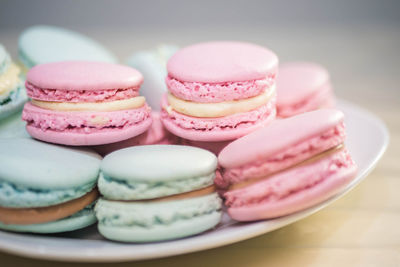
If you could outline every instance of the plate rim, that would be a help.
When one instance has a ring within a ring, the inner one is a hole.
[[[179,244],[180,250],[176,250],[175,246],[171,246],[158,251],[156,255],[148,251],[148,252],[142,255],[129,254],[126,249],[119,253],[98,254],[100,253],[86,251],[72,257],[73,251],[66,252],[58,250],[53,250],[49,255],[49,250],[40,246],[33,249],[30,247],[20,247],[14,244],[10,246],[0,242],[0,251],[20,256],[38,259],[42,259],[69,262],[117,262],[136,261],[148,259],[155,259],[170,256],[174,256],[211,249],[228,245],[252,238],[267,233],[305,218],[315,213],[329,205],[349,192],[362,182],[375,167],[387,149],[390,141],[389,131],[384,121],[375,114],[360,106],[345,100],[340,99],[338,102],[338,107],[345,107],[344,109],[350,109],[358,114],[362,114],[376,125],[383,134],[383,143],[374,159],[362,173],[358,174],[358,178],[353,180],[346,188],[334,196],[318,205],[296,213],[273,220],[273,226],[270,220],[254,222],[246,225],[241,232],[237,232],[234,238],[221,240],[218,235],[208,236],[206,243],[202,240],[200,235],[172,241],[142,244],[153,247],[162,246],[166,243],[177,242],[189,242],[189,245],[183,246]],[[120,247],[128,247],[133,244],[118,243],[114,242],[120,246],[113,248],[113,252],[118,251]],[[0,235],[20,235],[22,234],[0,231]],[[81,240],[81,242],[97,242],[100,240]],[[287,221],[283,226],[278,222],[282,220]]]

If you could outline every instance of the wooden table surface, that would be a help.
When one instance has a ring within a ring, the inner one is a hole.
[[[329,34],[322,30],[308,31],[305,37],[294,31],[273,32],[275,38],[271,38],[270,44],[284,60],[299,59],[306,59],[318,61],[327,66],[331,73],[338,96],[358,104],[377,114],[387,124],[391,136],[391,140],[387,151],[375,169],[363,182],[347,195],[321,211],[298,222],[264,235],[245,241],[215,249],[162,259],[125,263],[117,263],[113,266],[232,266],[400,266],[400,176],[400,72],[399,61],[400,33],[397,28],[372,26],[354,29],[342,28],[329,30]],[[70,263],[43,261],[31,259],[0,253],[0,266],[69,266]],[[263,29],[252,30],[251,35],[241,38],[268,45],[269,41],[259,37]],[[5,43],[10,47],[16,40],[16,34],[11,32]],[[129,51],[128,45],[119,44],[120,56],[125,56]],[[75,266],[103,266],[103,264],[81,264]],[[232,32],[223,37],[227,39],[235,39]],[[204,33],[208,39],[218,39],[209,34]],[[108,40],[98,32],[98,39]],[[189,36],[181,44],[191,42]],[[137,45],[139,48],[148,44],[142,42]]]

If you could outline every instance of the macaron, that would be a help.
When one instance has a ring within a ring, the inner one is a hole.
[[[151,111],[143,96],[139,96],[139,89],[144,77],[138,71],[130,67],[111,63],[80,61],[65,61],[38,65],[32,68],[27,74],[26,87],[28,95],[32,100],[25,105],[22,117],[27,123],[27,131],[33,138],[52,143],[76,146],[107,144],[124,140],[137,136],[146,131],[151,125]]]
[[[127,61],[128,65],[136,69],[142,73],[144,77],[144,82],[141,88],[141,94],[145,96],[147,101],[151,108],[155,111],[160,111],[161,107],[161,100],[162,96],[167,90],[165,83],[165,79],[167,75],[166,64],[168,60],[178,49],[178,47],[173,45],[160,45],[155,48],[151,50],[139,51],[131,55]]]
[[[94,204],[98,196],[96,185],[102,158],[94,152],[58,146],[37,141],[30,138],[14,139],[0,139],[0,198],[0,229],[22,232],[50,233],[70,231],[88,226],[96,221],[93,209]]]
[[[21,110],[24,104],[28,100],[24,89],[22,80],[20,78],[20,70],[18,66],[12,62],[10,57],[8,53],[0,43],[0,120],[5,118],[8,116]]]
[[[4,119],[0,121],[0,138],[26,138],[30,137],[26,130],[26,124],[25,122],[21,120],[22,112],[22,111],[13,114]]]
[[[195,147],[171,145],[150,145],[148,146],[138,146],[122,149],[109,154],[103,159],[98,186],[102,196],[95,208],[96,215],[99,221],[98,228],[101,234],[108,239],[125,242],[149,242],[175,239],[198,234],[214,227],[220,222],[222,202],[214,188],[213,182],[217,165],[217,158],[210,152]]]
[[[195,44],[184,48],[175,53],[167,63],[167,74],[166,83],[169,91],[163,97],[161,114],[163,123],[168,130],[177,136],[194,141],[216,142],[236,139],[266,125],[275,118],[276,113],[275,102],[276,97],[275,90],[275,81],[278,69],[278,58],[274,53],[266,48],[250,43],[221,41]]]
[[[318,64],[310,62],[288,62],[279,66],[279,75],[277,79],[277,116],[281,118],[293,116],[302,113],[322,108],[333,108],[335,105],[335,99],[333,89],[330,80],[330,76],[327,70],[322,66]]]
[[[102,45],[90,38],[77,32],[58,27],[45,25],[37,25],[28,28],[23,31],[19,38],[18,45],[18,53],[19,59],[28,70],[36,65],[51,62],[80,60],[85,61],[99,61],[103,62],[116,63],[117,61],[116,57]]]
[[[342,112],[334,109],[321,109],[316,111],[305,113],[289,118],[275,121],[266,127],[234,141],[223,149],[218,157],[222,175],[217,177],[216,184],[221,190],[225,190],[224,196],[229,215],[234,219],[240,221],[251,221],[278,217],[290,214],[305,209],[321,202],[333,196],[350,183],[357,173],[357,168],[344,144],[345,136],[344,116]]]
[[[152,124],[150,128],[145,132],[135,137],[122,141],[114,143],[96,146],[92,147],[96,152],[103,156],[104,156],[114,151],[125,148],[135,146],[145,145],[164,144],[179,144],[181,139],[167,131],[161,122],[159,112],[154,111],[151,113],[152,117]],[[1,135],[1,127],[0,129],[0,137]]]

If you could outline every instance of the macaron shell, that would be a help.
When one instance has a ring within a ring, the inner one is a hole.
[[[85,146],[98,145],[112,143],[128,139],[141,134],[147,130],[151,126],[152,120],[150,116],[141,122],[125,128],[121,129],[108,130],[100,131],[88,134],[84,133],[71,132],[65,131],[55,131],[49,130],[43,131],[42,129],[29,125],[26,126],[26,129],[29,134],[36,139],[51,143],[67,145],[74,146]]]
[[[30,137],[26,130],[25,126],[25,122],[21,119],[22,112],[17,112],[0,121],[0,138],[28,138]]]
[[[304,190],[293,194],[281,200],[271,203],[269,202],[240,207],[228,208],[228,214],[234,219],[240,221],[252,221],[264,219],[274,218],[287,215],[313,206],[326,200],[332,197],[343,189],[355,176],[357,172],[356,166],[351,167],[330,176],[322,182]]]
[[[309,62],[291,62],[287,63],[281,64],[279,68],[279,74],[277,78],[277,86],[278,94],[277,105],[293,105],[302,101],[325,87],[330,85],[330,79],[328,71],[323,67],[317,64]]]
[[[113,152],[105,157],[102,162],[101,171],[108,177],[122,181],[140,181],[150,183],[172,181],[184,179],[188,179],[212,174],[215,170],[217,166],[217,159],[213,154],[205,150],[193,147],[174,145],[153,145],[149,146],[139,146],[127,148]]]
[[[235,114],[230,116],[218,118],[207,118],[209,119],[190,117],[173,111],[174,120],[164,109],[161,114],[163,123],[167,130],[176,135],[183,138],[194,141],[209,142],[217,142],[233,140],[246,135],[254,131],[267,125],[276,118],[275,100],[270,102],[273,102],[254,110],[243,113]],[[200,125],[204,125],[209,126],[213,124],[225,129],[221,130],[216,128],[205,131],[196,129],[197,122]],[[192,125],[192,129],[180,127],[177,123],[177,118],[179,118],[188,125]],[[236,125],[240,124],[245,121],[248,125],[242,125],[239,127],[235,128]],[[263,120],[259,118],[264,117]]]
[[[333,128],[343,122],[344,118],[344,114],[340,111],[333,109],[321,109],[292,117],[287,119],[277,120],[273,122],[268,126],[236,140],[224,148],[220,153],[218,157],[220,165],[225,168],[235,168],[252,162],[261,158],[266,158],[285,150],[294,145],[325,132]],[[265,140],[274,140],[269,142]]]
[[[77,61],[64,61],[44,64],[33,67],[27,74],[27,83],[31,83],[35,86],[45,89],[70,90],[87,90],[92,91],[108,89],[123,89],[135,87],[139,87],[143,81],[143,77],[141,73],[130,67],[116,64],[101,62]]]
[[[100,198],[95,208],[96,214],[99,221],[98,227],[101,234],[112,240],[127,242],[148,242],[168,240],[189,236],[200,233],[213,227],[219,223],[222,214],[221,209],[222,203],[216,192],[205,196],[176,200],[153,202],[126,202],[108,201]]]
[[[90,225],[94,224],[97,220],[95,214],[93,210],[83,210],[69,217],[55,221],[46,223],[25,225],[7,224],[0,223],[0,229],[17,232],[25,232],[46,234],[55,233],[67,232],[76,230],[81,229]]]
[[[116,57],[108,50],[105,47],[88,37],[76,32],[62,28],[51,26],[39,25],[27,28],[21,35],[18,42],[19,49],[19,58],[28,69],[38,64],[60,61],[79,60],[100,61],[113,63],[117,61]]]
[[[170,59],[167,64],[168,75],[182,81],[216,83],[254,80],[261,79],[265,79],[269,74],[276,75],[278,64],[278,58],[273,52],[263,47],[254,44],[241,42],[220,41],[218,42],[209,42],[196,44],[184,48],[175,53]]]
[[[204,215],[183,221],[176,222],[169,225],[160,225],[150,228],[152,230],[141,227],[112,227],[99,224],[98,227],[99,232],[105,237],[111,240],[126,242],[151,242],[162,241],[181,238],[198,234],[210,229],[217,225],[220,222],[222,214],[219,212],[215,212],[210,214]]]
[[[41,142],[28,138],[12,139],[9,138],[0,140],[0,176],[2,181],[8,182],[21,187],[45,190],[72,189],[93,183],[97,180],[101,159],[99,155],[88,149],[76,149],[58,146]]]
[[[0,45],[0,75],[1,75],[7,71],[11,63],[11,59],[9,54],[6,50],[4,46],[1,43]]]

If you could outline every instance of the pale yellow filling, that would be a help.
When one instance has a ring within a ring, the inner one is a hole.
[[[195,117],[204,117],[208,118],[221,117],[230,115],[238,113],[247,112],[255,109],[265,104],[274,96],[275,92],[275,85],[269,90],[267,90],[263,93],[257,96],[245,99],[238,100],[234,101],[228,101],[216,103],[199,103],[183,100],[174,96],[174,95],[168,92],[168,102],[171,108],[176,111],[183,114]]]
[[[8,69],[4,74],[0,76],[0,95],[5,95],[10,93],[13,89],[17,87],[18,83],[20,82],[19,77],[20,70],[17,65],[16,66],[13,62]]]
[[[35,100],[32,99],[32,104],[41,108],[58,111],[106,111],[104,112],[140,108],[145,104],[145,97],[141,96],[137,96],[129,99],[120,100],[108,102],[93,102],[83,103],[61,102],[51,102]]]

